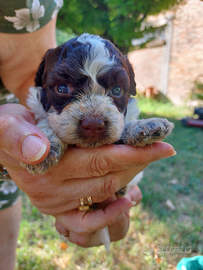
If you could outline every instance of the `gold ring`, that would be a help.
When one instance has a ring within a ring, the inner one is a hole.
[[[89,205],[84,205],[84,198],[80,198],[80,205],[79,210],[81,211],[85,211],[89,210]]]
[[[91,205],[93,204],[92,199],[92,197],[90,195],[88,198],[87,196],[88,204]]]

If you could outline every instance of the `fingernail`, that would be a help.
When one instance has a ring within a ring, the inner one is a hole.
[[[163,142],[159,143],[161,147],[162,151],[161,152],[162,158],[166,158],[168,157],[175,156],[177,153],[171,145],[167,143],[161,143]]]
[[[33,135],[28,135],[24,140],[22,144],[22,146],[21,150],[24,157],[26,159],[29,161],[34,161],[32,162],[39,160],[44,154],[46,150],[46,144],[42,139],[38,137]]]
[[[177,153],[174,149],[173,152],[173,156],[177,155]]]
[[[164,155],[165,158],[170,157],[177,155],[177,153],[174,149],[170,151],[165,153],[165,157]]]

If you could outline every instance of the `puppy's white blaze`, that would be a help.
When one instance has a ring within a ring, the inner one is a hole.
[[[129,100],[127,108],[127,113],[125,117],[125,121],[124,119],[125,124],[126,124],[131,121],[138,119],[139,114],[139,110],[137,104],[137,102],[135,98],[133,98],[129,99]]]
[[[28,106],[34,114],[35,115],[35,119],[38,121],[43,120],[41,119],[46,119],[47,117],[46,111],[44,109],[42,104],[40,100],[41,92],[42,87],[30,87],[29,92],[30,93],[27,99],[27,104]]]
[[[109,71],[109,70],[115,63],[114,59],[110,57],[109,51],[106,47],[103,41],[99,36],[95,36],[87,34],[84,34],[77,39],[78,41],[88,45],[89,43],[90,47],[90,51],[83,63],[84,69],[85,70],[80,70],[85,74],[91,76],[92,80],[96,82],[97,77]]]

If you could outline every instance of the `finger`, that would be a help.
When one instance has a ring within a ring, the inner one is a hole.
[[[60,223],[56,218],[55,225],[56,229],[59,234],[64,236],[65,237],[70,237],[70,231],[65,228],[62,224],[63,223]]]
[[[75,168],[74,173],[74,178],[81,178],[101,176],[113,171],[119,171],[126,170],[135,166],[140,165],[148,164],[157,160],[175,155],[176,153],[171,145],[167,143],[159,142],[152,145],[143,147],[137,147],[122,145],[112,145],[104,146],[99,148],[91,149],[69,148],[64,156],[61,160],[61,165],[65,167],[65,162],[69,161],[68,165],[72,168]],[[61,171],[60,177],[66,178],[69,177],[69,173],[67,169],[66,171]],[[74,165],[77,159],[77,167]],[[70,158],[74,156],[74,159]]]
[[[119,217],[112,225],[108,227],[109,231],[110,237],[111,242],[116,241],[123,239],[126,235],[128,231],[130,223],[129,210],[128,210],[123,213]]]
[[[111,203],[105,208],[92,211],[84,212],[77,210],[69,211],[63,214],[59,215],[56,216],[57,221],[63,225],[68,231],[73,232],[77,234],[91,233],[95,231],[99,230],[114,223],[122,213],[130,209],[133,205],[128,199],[124,198],[119,198]]]
[[[29,196],[32,203],[39,211],[45,214],[50,214],[52,215],[74,209],[78,209],[80,205],[80,198],[84,198],[84,205],[88,204],[87,197],[92,196],[92,203],[98,203],[102,202],[107,198],[113,195],[121,188],[131,181],[138,172],[144,168],[142,167],[137,167],[126,171],[116,172],[108,174],[105,176],[96,178],[86,179],[68,180],[59,185],[55,185],[51,194],[49,192],[49,196],[44,196],[41,191],[42,190],[49,191],[50,188],[47,186],[47,182],[41,181],[43,178],[40,179],[36,176],[31,176],[28,184],[27,185],[28,180],[24,181],[19,181],[19,187],[27,194],[29,191]],[[21,176],[25,173],[24,172],[20,172]],[[31,195],[30,189],[33,193]],[[24,175],[23,178],[27,178]],[[83,187],[81,190],[81,186]]]
[[[10,156],[19,161],[30,164],[34,164],[39,162],[43,160],[47,155],[50,148],[50,144],[47,138],[41,130],[31,123],[26,120],[27,117],[31,122],[31,116],[28,112],[26,115],[25,108],[19,116],[16,112],[12,115],[2,115],[1,113],[0,120],[0,127],[1,125],[0,134],[0,148]],[[21,115],[25,114],[26,119]]]
[[[129,227],[129,216],[125,214],[127,213],[122,213],[115,221],[113,224],[108,227],[109,234],[111,242],[116,241],[123,239],[126,235],[128,231]],[[69,235],[68,240],[73,243],[79,246],[87,248],[88,247],[98,246],[103,244],[100,240],[98,233],[97,232],[99,231],[95,231],[91,233],[80,233],[70,232]],[[68,230],[67,232],[63,227],[63,230],[66,236],[68,234]]]
[[[133,202],[133,204],[137,205],[141,202],[142,198],[142,194],[138,186],[136,185],[131,187],[128,190],[128,191],[126,195],[126,199],[127,198]]]
[[[64,241],[69,241],[79,246],[83,247],[87,247],[98,246],[102,244],[96,232],[88,233],[76,234],[78,233],[71,232],[65,228],[62,224],[58,219],[56,219],[55,224],[55,226],[60,238]]]
[[[70,232],[70,234],[69,241],[81,247],[88,248],[88,247],[92,247],[102,245],[102,244],[97,233],[96,232],[90,233],[79,234],[72,232]]]
[[[15,116],[21,116],[25,118],[27,122],[28,122],[34,125],[36,124],[33,113],[25,107],[19,104],[5,104],[0,106],[0,116],[12,115]]]
[[[148,164],[145,165],[136,167],[123,171],[108,173],[108,174],[101,177],[98,177],[83,179],[70,180],[64,181],[64,185],[63,187],[66,191],[67,194],[69,194],[69,199],[78,199],[78,201],[81,197],[85,198],[90,196],[94,198],[93,202],[100,202],[104,200],[106,198],[113,195],[114,194],[119,190],[128,184],[134,177],[136,175],[145,168]],[[81,189],[81,184],[83,187],[82,191]],[[97,193],[98,197],[94,195]],[[102,196],[102,200],[100,199]]]
[[[73,154],[74,157],[74,164],[71,163],[71,158],[69,164],[70,168],[75,167],[71,173],[67,168],[67,164],[61,162],[58,166],[58,170],[55,170],[55,168],[51,168],[48,172],[53,179],[57,179],[64,178],[64,175],[68,174],[68,178],[72,178],[76,175],[80,177],[80,179],[65,179],[63,185],[57,185],[54,194],[56,199],[58,193],[60,193],[61,200],[66,201],[63,205],[67,210],[71,209],[68,207],[79,207],[75,204],[70,206],[70,200],[77,199],[77,204],[80,197],[84,198],[89,196],[94,197],[96,194],[103,199],[113,194],[123,187],[132,180],[134,176],[144,169],[148,164],[143,162],[151,161],[155,160],[161,156],[165,157],[168,155],[174,155],[173,147],[165,143],[157,143],[152,147],[136,148],[125,146],[121,147],[126,151],[125,147],[129,150],[125,156],[130,164],[131,168],[123,171],[120,171],[122,164],[120,164],[120,168],[116,168],[119,170],[113,173],[109,173],[102,177],[85,178],[85,168],[81,169],[81,160],[76,163],[75,161],[82,156],[80,149],[76,149],[72,148],[69,153]],[[44,202],[43,208],[38,209],[44,213],[48,210],[49,212],[50,206],[49,202]],[[51,211],[55,211],[59,204],[55,204],[56,208],[53,204],[53,207]],[[41,183],[41,187],[43,190],[47,188],[45,183],[43,188],[43,183]],[[19,187],[26,192],[26,186]],[[38,177],[34,177],[33,179],[36,184],[37,178]],[[81,152],[85,154],[85,152],[91,149],[84,149],[86,150]],[[100,202],[101,200],[96,199],[96,200],[92,202]],[[41,196],[40,193],[35,192],[37,196]],[[36,201],[41,201],[40,198],[36,198]],[[67,200],[63,197],[68,195]],[[142,166],[137,166],[136,162],[141,165]],[[125,164],[124,168],[129,167]],[[134,156],[135,162],[132,161]],[[81,155],[77,156],[78,152]],[[81,186],[84,188],[81,191]],[[36,208],[39,206],[35,204]],[[159,154],[160,151],[163,154]],[[130,155],[130,161],[128,159]],[[143,161],[141,163],[139,159]],[[33,199],[31,203],[34,203]],[[53,202],[55,201],[53,197]],[[20,183],[21,185],[24,183]]]
[[[87,232],[86,231],[80,232],[76,232],[67,230],[62,224],[60,219],[56,218],[55,226],[59,232],[60,233],[65,236],[68,236],[68,240],[73,243],[77,244],[79,246],[84,247],[88,247],[97,246],[102,244],[99,237],[98,233],[98,229],[97,231]],[[124,238],[125,237],[129,227],[129,209],[128,209],[116,218],[112,224],[108,226],[108,229],[111,241],[117,241]],[[117,200],[116,196],[112,196],[110,199],[109,197],[105,202],[104,201],[102,207],[100,203],[101,208],[106,206],[111,202]],[[73,215],[72,218],[74,218]]]

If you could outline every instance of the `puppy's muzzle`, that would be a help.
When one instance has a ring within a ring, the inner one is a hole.
[[[81,132],[85,135],[92,138],[93,139],[98,139],[104,134],[105,128],[105,123],[101,118],[93,117],[91,118],[85,119],[81,121]]]

